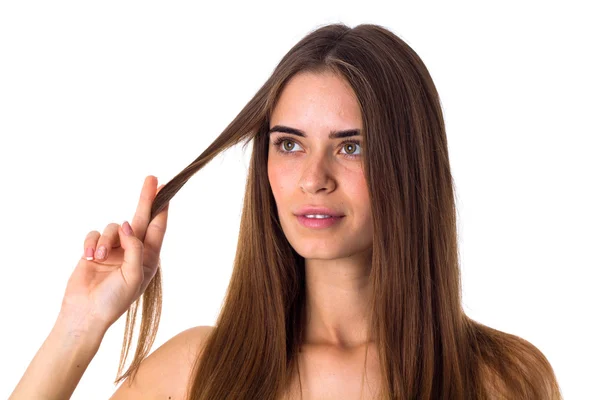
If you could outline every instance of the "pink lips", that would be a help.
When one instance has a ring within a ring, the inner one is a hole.
[[[297,216],[314,215],[316,214],[321,215],[329,215],[335,217],[343,217],[344,215],[343,213],[330,208],[325,207],[313,206],[305,206],[293,213]]]
[[[328,228],[338,223],[343,217],[316,218],[308,218],[303,215],[298,215],[297,217],[299,222],[304,226],[310,228],[317,229],[321,229]],[[331,214],[321,213],[325,215],[329,215]]]

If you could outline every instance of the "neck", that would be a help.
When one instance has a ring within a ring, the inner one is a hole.
[[[371,268],[371,250],[348,258],[329,260],[305,259],[306,281],[306,302],[307,324],[304,339],[305,344],[323,345],[344,348],[363,346],[371,342],[370,332],[370,302],[372,298],[372,285],[369,279]]]

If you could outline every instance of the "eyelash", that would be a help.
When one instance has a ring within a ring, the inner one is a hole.
[[[297,141],[289,137],[282,136],[278,138],[274,141],[273,145],[278,152],[285,155],[289,155],[295,153],[295,151],[287,151],[281,150],[281,145],[284,141],[288,141],[300,145]],[[347,140],[341,143],[342,147],[347,144],[351,144],[356,145],[360,147],[361,143],[356,140]],[[343,154],[345,157],[353,159],[357,158],[361,156],[361,154]]]

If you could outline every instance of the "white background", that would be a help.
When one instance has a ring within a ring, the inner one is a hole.
[[[377,23],[390,29],[408,43],[426,63],[441,96],[458,199],[464,304],[468,315],[490,326],[523,337],[537,346],[552,363],[566,399],[598,398],[599,321],[599,179],[599,29],[591,1],[556,4],[519,2],[497,6],[461,3],[448,4],[362,1],[356,3],[316,1],[201,5],[197,2],[57,1],[50,2],[6,1],[0,4],[0,208],[2,215],[0,234],[1,275],[0,282],[0,398],[8,397],[55,321],[67,280],[78,261],[86,233],[132,217],[145,175],[153,174],[164,184],[202,153],[261,86],[283,55],[306,34],[324,23]],[[214,325],[229,278],[236,244],[249,152],[237,148],[219,157],[191,179],[171,202],[168,231],[162,255],[164,279],[164,309],[154,349],[182,330],[199,325]],[[72,399],[106,399],[113,393],[125,318],[111,327]]]

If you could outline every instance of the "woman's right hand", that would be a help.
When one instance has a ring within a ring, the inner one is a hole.
[[[157,178],[149,175],[144,182],[139,201],[131,226],[125,221],[121,227],[115,223],[108,224],[102,234],[97,231],[88,232],[84,242],[84,253],[68,281],[61,308],[60,316],[80,326],[73,326],[73,329],[84,330],[90,327],[107,330],[143,293],[154,276],[158,268],[160,252],[167,225],[168,205],[150,222],[151,206],[156,195],[163,186],[157,188]]]

